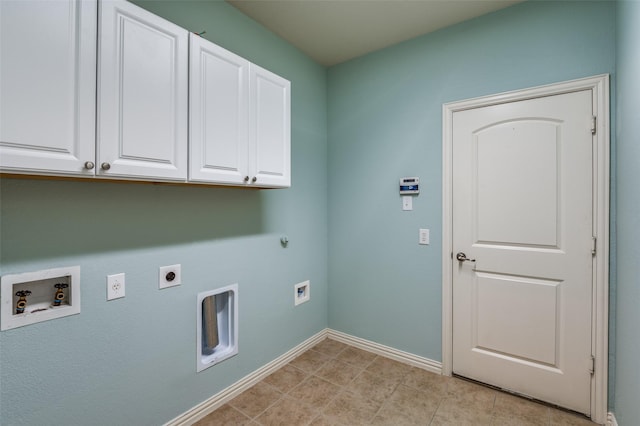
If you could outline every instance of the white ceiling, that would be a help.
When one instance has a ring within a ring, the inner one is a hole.
[[[308,55],[321,65],[330,66],[397,43],[424,34],[512,5],[524,0],[226,0],[232,5],[286,40]]]

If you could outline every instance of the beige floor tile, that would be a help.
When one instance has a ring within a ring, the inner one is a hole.
[[[581,415],[567,412],[561,410],[553,409],[553,407],[550,411],[550,422],[551,426],[595,426],[597,423],[592,422],[587,418]]]
[[[348,391],[343,391],[335,398],[323,412],[324,416],[333,421],[347,425],[365,425],[369,424],[379,410],[381,403],[365,399]]]
[[[520,426],[536,425],[553,426],[595,426],[586,417],[560,410],[465,380],[441,376],[388,359],[333,340],[327,339],[320,343],[197,423],[196,426],[243,425],[249,426],[270,425],[294,426],[299,425],[327,426],[386,425],[393,426],[489,425]]]
[[[456,398],[461,401],[461,404],[467,404],[471,403],[478,408],[493,408],[495,403],[496,397],[499,392],[493,389],[469,381],[456,378],[452,378],[448,381],[447,392],[448,396]]]
[[[411,370],[411,366],[383,357],[378,356],[367,366],[366,370],[373,374],[375,374],[389,378],[402,380]]]
[[[301,370],[289,364],[287,364],[264,379],[265,382],[285,393],[292,389],[308,377],[310,373]]]
[[[494,408],[494,413],[491,425],[514,425],[514,424],[526,426],[533,425],[548,425],[550,422],[550,409],[546,406],[526,399],[500,392],[498,392],[496,396]]]
[[[312,373],[319,369],[320,367],[330,360],[329,356],[319,352],[313,350],[309,350],[304,353],[293,360],[289,363],[293,366],[309,373]]]
[[[541,418],[532,418],[519,415],[515,414],[509,415],[494,413],[493,417],[490,424],[492,426],[544,426],[549,425],[548,421],[545,421]]]
[[[435,413],[442,399],[442,396],[425,393],[406,386],[407,385],[400,384],[389,398],[384,404],[384,408],[397,412],[402,412],[406,414],[417,422],[421,423],[430,420]]]
[[[340,390],[340,387],[316,376],[310,376],[289,392],[289,396],[309,404],[315,409],[322,409],[337,395]]]
[[[367,371],[362,371],[351,383],[347,385],[347,389],[352,392],[359,395],[364,398],[379,402],[383,402],[385,400],[394,392],[400,381],[397,379],[387,378],[373,374]]]
[[[227,404],[226,404],[194,424],[194,426],[242,426],[251,424],[251,419],[234,408]]]
[[[446,397],[440,404],[430,424],[434,426],[447,425],[474,426],[489,425],[492,419],[493,407],[479,406],[475,405],[472,401],[466,401],[453,397]]]
[[[342,361],[353,365],[365,367],[373,361],[378,355],[353,347],[348,347],[337,355],[336,358]]]
[[[424,418],[426,419],[421,420],[413,418],[410,414],[400,411],[396,411],[386,408],[382,408],[373,420],[371,424],[377,426],[425,426],[430,424],[430,419]]]
[[[309,425],[310,426],[342,426],[341,424],[334,421],[321,414],[321,415],[317,416]]]
[[[318,352],[323,353],[331,357],[334,357],[347,348],[351,347],[350,346],[332,339],[327,338],[313,347],[312,349]]]
[[[279,399],[283,394],[275,388],[263,382],[259,382],[251,388],[241,394],[229,402],[230,405],[252,418],[256,417]]]
[[[278,401],[255,419],[258,424],[265,426],[275,426],[286,425],[290,426],[305,425],[309,424],[311,420],[318,415],[318,411],[314,409],[309,405],[305,403],[287,396],[285,396]]]
[[[413,367],[402,381],[402,383],[412,388],[425,392],[436,394],[443,396],[447,393],[447,387],[451,378],[437,374],[421,369]]]
[[[316,371],[315,375],[320,377],[330,382],[340,386],[344,386],[350,383],[362,370],[362,369],[353,365],[345,363],[339,360],[333,359],[323,365],[320,369]]]

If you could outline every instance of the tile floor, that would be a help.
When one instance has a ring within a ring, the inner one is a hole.
[[[387,425],[392,426],[417,425],[596,425],[582,417],[456,378],[445,377],[373,354],[331,339],[326,339],[198,422],[197,426],[246,425],[312,425]]]

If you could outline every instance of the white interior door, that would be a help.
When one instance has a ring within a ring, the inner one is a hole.
[[[453,161],[453,369],[454,373],[585,413],[590,414],[591,368],[593,202],[592,195],[592,90],[581,91],[471,109],[453,113]],[[464,253],[469,261],[455,260],[458,252]]]

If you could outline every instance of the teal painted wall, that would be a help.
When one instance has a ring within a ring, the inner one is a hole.
[[[614,410],[619,425],[628,425],[637,424],[640,417],[640,407],[638,403],[640,392],[640,370],[637,365],[640,354],[640,335],[637,328],[640,323],[640,281],[638,277],[638,260],[640,253],[638,242],[640,238],[640,198],[637,184],[640,180],[640,84],[638,78],[640,74],[640,1],[618,1],[617,6],[617,89],[617,118],[616,122],[617,142],[617,227],[618,231],[617,256],[616,354],[615,397]]]
[[[190,30],[207,31],[206,38],[292,81],[292,188],[279,190],[249,190],[195,186],[174,186],[125,183],[47,181],[3,178],[0,183],[1,271],[2,275],[69,265],[81,265],[82,313],[0,333],[0,424],[5,425],[158,425],[169,421],[327,327],[327,211],[326,70],[223,1],[141,2],[146,8]],[[239,286],[239,355],[196,375],[196,293],[238,282]],[[158,266],[182,263],[182,286],[159,291],[157,287]],[[107,302],[105,275],[126,272],[126,298]],[[311,279],[311,302],[293,308],[293,285]],[[280,235],[289,235],[289,248],[280,247]]]
[[[329,323],[331,328],[435,360],[441,360],[441,340],[442,148],[442,103],[605,73],[613,73],[615,64],[615,2],[526,2],[368,55],[331,68],[328,73],[329,169]],[[413,212],[402,212],[397,180],[404,176],[420,176],[421,194],[414,198]],[[431,229],[431,245],[418,246],[418,228]]]
[[[441,106],[446,102],[614,71],[616,5],[618,9],[618,137],[621,145],[611,181],[621,178],[612,210],[619,209],[618,230],[622,228],[619,263],[612,259],[612,273],[620,276],[619,304],[611,323],[618,322],[617,366],[616,415],[628,423],[640,417],[635,399],[640,381],[632,364],[640,351],[633,327],[640,319],[636,310],[640,296],[632,265],[639,253],[632,242],[639,215],[633,184],[637,179],[638,135],[638,83],[631,79],[640,69],[637,49],[639,10],[637,2],[527,2],[330,68],[328,72],[223,1],[135,1],[140,5],[194,32],[206,31],[204,37],[292,81],[292,157],[293,185],[291,189],[253,191],[214,187],[0,179],[0,271],[1,275],[67,265],[82,266],[82,314],[0,333],[0,423],[9,425],[162,424],[245,376],[326,326],[432,359],[441,360]],[[238,282],[240,286],[240,355],[196,375],[195,371],[195,297],[198,292]],[[421,176],[422,191],[411,212],[402,212],[397,185],[400,176]],[[157,267],[181,262],[183,286],[157,291]],[[105,275],[120,272],[127,273],[127,298],[106,303]],[[292,284],[308,279],[312,282],[312,302],[293,308]],[[417,246],[419,227],[431,228],[431,246]],[[278,243],[282,233],[292,241],[285,250]]]

